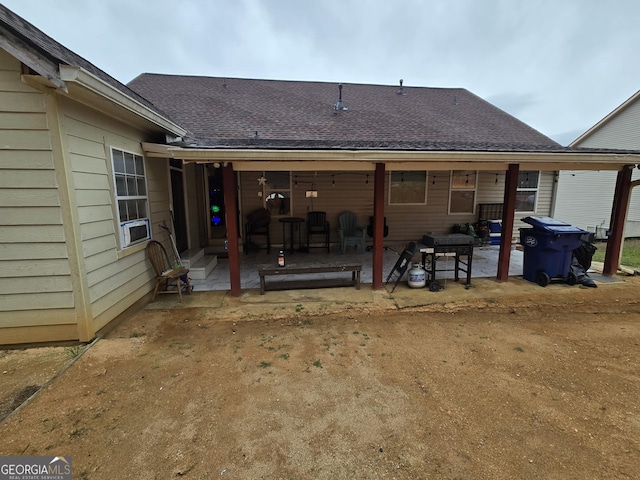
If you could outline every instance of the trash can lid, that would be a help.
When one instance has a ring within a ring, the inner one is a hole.
[[[554,219],[549,217],[528,216],[522,219],[522,221],[531,225],[535,228],[541,230],[556,234],[582,234],[587,232],[579,228],[563,222]]]

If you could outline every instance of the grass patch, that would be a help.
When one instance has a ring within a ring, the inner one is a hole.
[[[640,239],[634,238],[628,238],[630,239],[625,239],[622,246],[621,265],[636,268],[640,268]],[[593,260],[599,262],[604,262],[605,255],[607,244],[606,242],[595,242],[594,244],[598,249],[593,256]]]
[[[320,360],[317,360],[313,362],[313,366],[317,367],[318,368],[323,368],[321,363]]]
[[[82,345],[76,345],[78,346],[74,346],[65,348],[65,354],[71,358],[73,359],[79,356],[82,352],[84,348]]]
[[[263,368],[267,368],[271,366],[271,362],[261,361],[258,365],[258,367]]]
[[[517,346],[513,349],[519,352],[524,352],[524,349],[522,347],[518,346]]]

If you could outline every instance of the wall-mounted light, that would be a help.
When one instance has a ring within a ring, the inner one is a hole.
[[[318,194],[317,190],[316,189],[315,183],[312,183],[311,188],[311,190],[307,190],[305,193],[305,197],[308,198],[317,198]]]

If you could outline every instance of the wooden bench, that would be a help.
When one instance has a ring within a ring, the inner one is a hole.
[[[332,264],[315,263],[307,264],[301,264],[289,263],[285,267],[281,267],[274,265],[258,265],[258,272],[260,279],[260,294],[264,295],[267,288],[265,280],[265,276],[280,276],[322,273],[345,272],[351,272],[351,278],[329,278],[294,280],[286,281],[288,280],[279,281],[269,286],[268,290],[276,290],[338,287],[355,285],[356,289],[360,290],[360,284],[362,264],[346,264],[342,263]]]

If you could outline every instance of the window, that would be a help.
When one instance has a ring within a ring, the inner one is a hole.
[[[112,162],[114,178],[116,206],[117,205],[121,239],[121,246],[124,248],[150,238],[150,232],[148,214],[146,181],[143,156],[112,148]]]
[[[389,204],[409,204],[422,205],[426,204],[427,196],[427,171],[390,171],[389,194]]]
[[[524,171],[523,172],[519,172],[516,199],[516,211],[521,212],[535,212],[536,206],[540,171]]]
[[[291,189],[289,172],[267,171],[264,172],[265,182],[265,208],[269,211],[271,215],[280,216],[284,216],[289,215],[290,211]]]
[[[474,212],[477,175],[477,171],[453,171],[451,178],[450,198],[449,213],[453,214],[458,213],[472,214]]]

